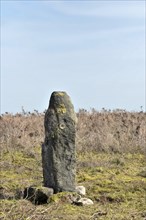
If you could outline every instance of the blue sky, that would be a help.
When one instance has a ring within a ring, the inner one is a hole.
[[[145,1],[59,1],[44,1],[40,0],[36,1],[11,1],[2,0],[1,3],[1,113],[8,112],[14,113],[21,112],[22,105],[26,111],[33,111],[35,108],[41,112],[45,110],[48,106],[50,96],[53,91],[65,91],[70,95],[76,111],[81,108],[87,109],[94,108],[100,111],[102,108],[111,109],[121,108],[130,111],[139,111],[141,106],[145,107],[145,5]]]

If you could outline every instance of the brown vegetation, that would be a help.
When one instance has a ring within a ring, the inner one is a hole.
[[[146,113],[142,112],[128,112],[120,110],[114,111],[112,112],[104,110],[101,112],[96,111],[93,109],[91,113],[83,109],[78,112],[77,115],[78,119],[76,141],[77,151],[98,151],[96,152],[102,151],[109,152],[107,151],[120,152],[135,152],[137,151],[144,152],[145,143],[146,139]],[[0,117],[0,141],[2,149],[0,150],[7,150],[13,148],[29,148],[29,151],[33,150],[33,146],[40,146],[44,139],[44,114],[34,113],[29,114],[29,113],[18,114],[14,115],[10,114],[5,114]]]
[[[1,195],[1,220],[50,220],[60,219],[83,220],[93,220],[97,219],[114,220],[125,220],[134,219],[141,220],[146,218],[146,214],[144,206],[145,200],[145,187],[146,181],[145,162],[146,130],[146,112],[129,112],[118,110],[110,112],[105,110],[99,112],[94,110],[90,112],[81,109],[77,114],[78,119],[76,139],[77,153],[77,184],[86,186],[87,193],[87,197],[92,199],[95,204],[91,207],[78,207],[65,203],[62,198],[56,198],[50,203],[46,205],[35,206],[26,200],[22,199],[22,192],[26,186],[34,185],[38,186],[42,185],[41,145],[44,140],[44,113],[35,112],[31,113],[24,112],[20,114],[13,115],[8,113],[0,116],[0,135],[1,157]]]

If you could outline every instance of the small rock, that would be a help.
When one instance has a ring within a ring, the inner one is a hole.
[[[80,206],[89,205],[93,205],[94,204],[92,200],[87,198],[80,198],[80,199],[73,202],[73,204]]]
[[[49,198],[50,198],[50,197],[54,192],[55,191],[51,188],[43,187],[27,187],[26,189],[25,187],[24,194],[23,198],[26,199],[27,199],[33,203],[38,205],[47,203]]]
[[[76,192],[81,195],[85,195],[86,194],[86,190],[84,186],[76,186]]]

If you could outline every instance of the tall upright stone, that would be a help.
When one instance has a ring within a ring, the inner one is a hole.
[[[51,188],[53,188],[55,193],[65,191],[75,191],[75,180],[76,170],[75,147],[75,133],[76,115],[74,111],[74,108],[72,104],[69,96],[64,92],[53,92],[51,96],[48,110],[46,111],[44,124],[45,128],[45,139],[44,143],[42,147],[42,156],[43,172],[44,186]]]

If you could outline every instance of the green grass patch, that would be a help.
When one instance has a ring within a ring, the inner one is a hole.
[[[20,219],[25,220],[42,219],[46,220],[51,219],[70,219],[75,220],[79,219],[88,220],[90,219],[123,220],[135,219],[140,220],[146,218],[145,205],[146,177],[138,174],[144,169],[145,161],[145,156],[141,154],[124,154],[102,153],[87,153],[77,155],[77,185],[82,185],[86,187],[87,197],[92,199],[94,202],[94,206],[80,207],[70,204],[65,199],[65,193],[62,193],[52,196],[49,204],[45,205],[36,206],[25,200],[19,199],[15,200],[15,193],[17,189],[23,189],[27,186],[34,185],[42,185],[41,151],[39,146],[33,149],[33,156],[26,151],[22,150],[2,153],[1,185],[2,193],[5,197],[1,200],[1,219],[6,220],[11,219],[9,220]],[[8,194],[11,197],[8,199]]]

